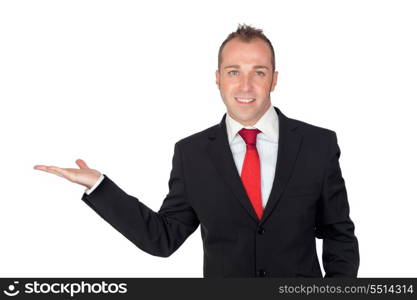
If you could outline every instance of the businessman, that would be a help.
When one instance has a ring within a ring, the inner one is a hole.
[[[216,82],[227,110],[219,124],[175,142],[168,192],[158,212],[152,210],[139,200],[123,191],[108,176],[88,167],[82,159],[76,161],[79,168],[61,168],[54,166],[38,165],[33,168],[57,175],[87,187],[81,199],[105,220],[143,251],[156,256],[167,257],[177,250],[200,224],[204,250],[204,277],[322,277],[316,250],[316,238],[323,239],[322,260],[326,277],[356,277],[359,265],[358,241],[354,233],[354,225],[349,216],[349,207],[345,185],[338,162],[340,153],[335,132],[289,118],[271,104],[270,94],[276,86],[278,73],[275,69],[275,56],[272,44],[260,29],[240,24],[238,29],[227,37],[219,49]]]

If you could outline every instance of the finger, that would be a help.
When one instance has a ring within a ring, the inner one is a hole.
[[[62,174],[55,169],[50,167],[50,166],[41,165],[37,165],[33,167],[37,170],[39,170],[44,171],[48,173],[54,174],[61,177],[65,177]]]
[[[79,167],[81,169],[87,169],[89,168],[85,162],[85,161],[81,159],[77,159],[76,162],[76,163]]]
[[[67,179],[70,179],[70,175],[69,172],[64,169],[54,166],[48,166],[46,171]]]
[[[45,171],[47,167],[48,166],[42,165],[36,165],[35,164],[34,169],[38,170],[42,170]]]
[[[62,174],[53,170],[49,170],[51,169],[47,170],[46,171],[46,172],[56,175],[60,177],[65,178]]]
[[[55,170],[51,169],[50,166],[40,165],[36,165],[35,164],[34,169],[43,171],[57,175],[62,177],[62,175]]]

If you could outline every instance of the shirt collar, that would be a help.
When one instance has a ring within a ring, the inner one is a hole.
[[[278,116],[272,104],[271,104],[268,110],[264,114],[257,122],[257,123],[252,126],[246,126],[241,124],[235,120],[227,112],[226,119],[226,126],[229,144],[230,144],[237,135],[239,131],[243,128],[252,129],[258,129],[263,133],[259,133],[265,135],[265,138],[274,142],[278,142],[278,137],[279,127]]]

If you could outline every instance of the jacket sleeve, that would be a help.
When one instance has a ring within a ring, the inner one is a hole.
[[[323,239],[323,250],[322,255],[323,265],[325,272],[325,277],[356,277],[359,266],[359,253],[358,242],[354,232],[354,225],[349,216],[349,206],[347,197],[347,193],[339,164],[340,150],[337,141],[336,133],[331,131],[327,162],[324,174],[322,190],[317,212],[316,225],[316,229],[315,233],[317,238]]]
[[[178,144],[176,142],[172,164],[172,168],[168,184],[169,190],[159,211],[155,212],[142,203],[136,198],[127,194],[105,175],[103,180],[94,191],[89,195],[83,193],[82,200],[94,210],[98,214],[139,248],[148,253],[156,256],[167,257],[177,250],[187,238],[191,234],[197,229],[199,222],[197,215],[193,209],[189,204],[186,193],[183,170],[181,154]]]

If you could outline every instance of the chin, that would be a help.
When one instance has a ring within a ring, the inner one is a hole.
[[[256,119],[255,116],[241,116],[237,115],[236,117],[237,121],[243,124],[246,124],[251,123]]]

